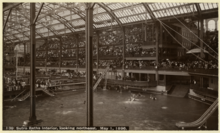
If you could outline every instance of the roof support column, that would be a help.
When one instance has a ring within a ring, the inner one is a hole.
[[[125,79],[125,55],[126,47],[125,38],[126,40],[125,35],[125,27],[122,28],[123,32],[123,48],[122,61],[122,79]]]
[[[93,126],[93,88],[92,83],[93,79],[93,73],[92,54],[93,52],[92,47],[93,29],[93,7],[92,9],[91,4],[87,3],[86,16],[86,27],[85,31],[86,37],[86,71],[86,87],[87,103],[87,126]]]
[[[97,54],[96,58],[97,62],[96,71],[97,75],[99,72],[99,31],[97,31],[96,35],[97,33],[97,48],[96,46]]]
[[[156,22],[155,26],[156,38],[156,61],[155,65],[156,64],[155,68],[156,70],[155,79],[157,82],[158,85],[159,77],[158,71],[159,59],[159,44],[162,44],[162,32],[163,34],[162,29],[162,25],[160,23]]]
[[[30,59],[31,63],[30,72],[30,115],[29,120],[27,124],[28,125],[32,125],[36,124],[37,120],[36,119],[35,98],[35,42],[36,44],[35,37],[35,24],[33,23],[35,16],[35,3],[30,3],[30,53],[31,57]]]
[[[204,22],[203,18],[200,18],[200,22],[201,26],[200,25],[201,30],[200,28],[200,34],[199,35],[201,36],[199,36],[202,40],[203,38],[204,26]],[[202,57],[200,58],[204,58],[203,44],[203,43],[204,42],[200,41],[201,52],[200,56]]]

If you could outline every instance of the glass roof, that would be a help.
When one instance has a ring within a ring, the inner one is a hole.
[[[175,15],[192,14],[198,14],[197,8],[195,3],[95,3],[93,14],[93,25],[95,29],[103,28],[106,27],[121,26],[125,24],[136,23],[142,23],[148,20],[152,20],[154,16],[158,19],[163,18],[170,17],[174,17]],[[67,33],[73,33],[85,30],[85,11],[86,7],[85,3],[44,3],[43,7],[36,23],[36,38],[40,38],[57,35],[61,35]],[[18,6],[12,9],[11,13],[9,17],[4,35],[5,42],[16,42],[25,41],[29,40],[30,30],[29,32],[30,18],[30,3],[23,3]],[[218,10],[218,3],[200,3],[196,5],[198,5],[202,11],[213,10]],[[41,3],[36,3],[36,13],[38,12],[41,6]],[[4,12],[4,22],[9,14],[9,10]]]

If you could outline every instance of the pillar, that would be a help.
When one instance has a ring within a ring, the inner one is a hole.
[[[98,72],[99,68],[99,32],[97,30],[97,45],[96,49],[97,51],[97,55],[96,59],[97,61],[96,71],[97,75],[99,71]]]
[[[30,52],[31,58],[30,62],[31,60],[30,76],[31,76],[30,79],[30,88],[31,86],[30,91],[30,115],[29,120],[31,123],[35,123],[36,121],[36,114],[35,110],[36,112],[35,105],[35,42],[36,44],[35,35],[35,24],[33,22],[35,18],[35,3],[30,3]]]
[[[76,39],[76,70],[78,73],[79,61],[79,35],[75,35]]]
[[[122,56],[123,54],[122,61],[123,59],[122,66],[122,79],[124,79],[125,75],[125,53],[126,47],[125,38],[126,40],[125,35],[125,27],[122,28],[123,32],[123,52]]]
[[[86,14],[86,27],[85,31],[86,37],[86,86],[87,106],[87,126],[93,126],[93,88],[92,84],[93,78],[93,66],[92,62],[93,56],[92,57],[93,49],[92,51],[93,45],[92,46],[93,23],[93,8],[92,8],[90,3],[87,3]]]
[[[156,23],[155,26],[155,34],[156,32],[155,36],[156,34],[155,40],[156,38],[155,44],[156,42],[155,46],[156,44],[156,71],[155,78],[157,82],[158,85],[159,76],[158,73],[159,57],[159,44],[163,45],[162,44],[162,37],[163,31],[162,33],[163,28],[162,30],[162,25],[158,23]]]
[[[59,71],[61,74],[62,61],[62,37],[58,38],[60,39],[60,46],[59,51],[60,49],[59,58]]]
[[[23,71],[23,75],[25,72],[25,68],[26,64],[25,66],[26,62],[26,43],[22,43],[24,44],[24,62]]]
[[[202,22],[204,22],[202,18],[200,20],[201,25],[200,29],[201,27],[200,34],[200,38],[203,39],[204,27],[204,23]],[[201,58],[204,58],[205,54],[204,56],[203,45],[203,41],[200,41],[201,53],[200,54]]]

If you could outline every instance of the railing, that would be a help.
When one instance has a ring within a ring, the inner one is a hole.
[[[191,73],[205,74],[214,75],[218,75],[218,69],[189,69],[188,72]]]
[[[136,54],[126,53],[125,56],[128,57],[156,57],[156,53],[150,54]]]
[[[116,80],[108,79],[108,84],[115,85],[123,85],[128,86],[143,87],[147,87],[156,86],[157,82],[155,81],[149,81],[151,82],[143,81],[137,81],[123,80]]]

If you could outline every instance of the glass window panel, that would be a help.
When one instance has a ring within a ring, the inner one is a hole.
[[[213,8],[213,3],[209,3],[209,7],[213,9],[214,7]]]
[[[181,5],[178,3],[170,3],[169,2],[170,6],[174,7],[179,6]]]
[[[153,13],[156,18],[158,18],[159,17],[157,13],[155,12]]]
[[[173,10],[174,15],[179,14],[180,14],[179,10],[180,9],[176,8],[171,9]]]
[[[162,17],[161,13],[158,11],[157,12],[159,17]]]
[[[132,16],[131,19],[133,21],[137,21],[137,16]]]
[[[135,9],[136,13],[141,13],[140,8],[136,7]]]
[[[169,3],[165,3],[166,7],[169,8],[170,7]]]
[[[157,10],[161,8],[157,5],[159,4],[154,4]]]
[[[150,4],[149,6],[152,11],[154,11],[156,7],[155,6],[154,4]]]
[[[159,11],[159,12],[162,18],[163,16],[164,18],[164,15],[162,11]]]
[[[160,8],[158,9],[164,9],[161,7],[161,3],[159,3],[156,5]]]
[[[206,3],[204,3],[204,6],[206,10],[209,9],[208,4]]]
[[[204,7],[202,3],[198,4],[200,5],[201,10],[204,10]]]
[[[123,23],[125,23],[124,18],[120,19],[119,20]]]
[[[207,3],[207,9],[212,9],[212,6],[211,8],[210,3]]]
[[[187,13],[186,7],[184,6],[183,5],[182,9],[184,13]]]
[[[217,5],[217,4],[214,3],[213,6],[215,8],[219,7]]]

